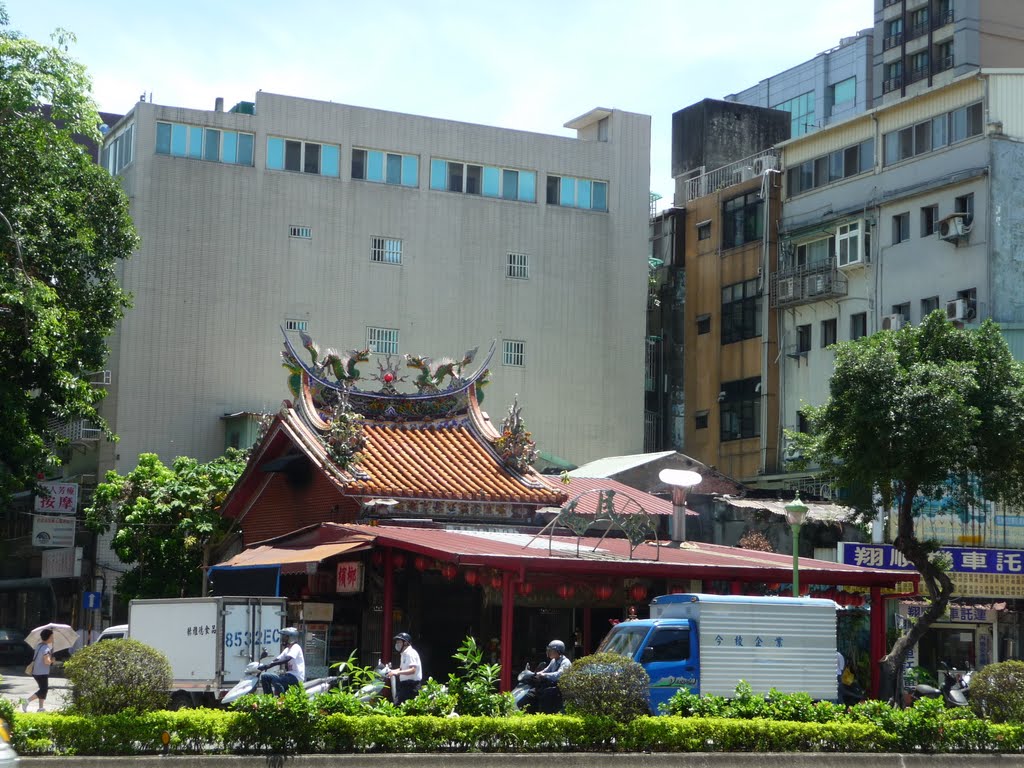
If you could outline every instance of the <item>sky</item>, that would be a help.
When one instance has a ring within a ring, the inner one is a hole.
[[[873,25],[873,0],[520,0],[515,4],[458,0],[394,0],[390,3],[343,0],[247,0],[177,0],[165,4],[138,0],[0,0],[7,8],[11,28],[37,41],[47,41],[58,26],[76,35],[70,53],[86,66],[93,80],[93,94],[100,111],[126,113],[143,93],[159,104],[212,110],[216,96],[224,97],[226,106],[253,100],[258,90],[360,106],[571,137],[562,124],[597,107],[616,108],[652,116],[651,190],[671,202],[671,114],[695,102],[734,93],[836,46],[842,38]]]

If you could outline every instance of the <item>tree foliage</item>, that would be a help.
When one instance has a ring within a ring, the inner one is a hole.
[[[68,56],[69,34],[58,33],[52,46],[25,39],[8,27],[6,10],[0,4],[0,403],[0,433],[0,498],[15,489],[31,485],[39,473],[61,464],[55,448],[61,443],[52,425],[83,418],[105,428],[96,407],[105,392],[89,383],[88,373],[104,368],[108,350],[104,341],[131,302],[118,283],[116,268],[119,260],[128,258],[138,243],[122,188],[72,138],[75,133],[99,140],[100,119],[90,95],[91,83],[83,67]],[[53,106],[49,117],[39,108],[46,103]]]
[[[996,500],[1017,505],[1024,497],[1024,367],[1013,359],[997,325],[988,320],[976,330],[954,327],[941,312],[932,312],[920,325],[887,331],[837,345],[834,372],[830,381],[830,399],[823,406],[803,408],[811,424],[810,434],[787,433],[805,456],[803,464],[817,464],[834,485],[852,490],[863,519],[873,518],[878,508],[895,510],[898,531],[893,544],[919,570],[930,604],[917,624],[897,641],[884,663],[893,681],[908,650],[944,612],[954,587],[939,556],[937,542],[921,541],[915,532],[916,506],[923,500],[953,496],[952,501],[965,508]]]
[[[245,467],[246,453],[230,448],[226,455],[204,464],[187,457],[177,457],[169,468],[154,454],[141,454],[137,467],[125,475],[110,470],[95,492],[93,503],[85,512],[87,527],[99,533],[116,530],[112,546],[119,559],[132,567],[118,581],[118,593],[126,599],[195,596],[201,593],[203,569],[209,562],[210,554],[227,532],[228,522],[221,517],[219,508]]]

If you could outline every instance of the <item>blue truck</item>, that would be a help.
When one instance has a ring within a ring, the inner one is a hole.
[[[597,650],[628,656],[643,665],[650,678],[649,700],[654,714],[679,689],[687,689],[694,693],[732,696],[739,681],[748,683],[756,693],[767,693],[773,688],[785,693],[805,692],[817,700],[837,700],[836,603],[830,600],[805,598],[757,597],[689,593],[658,596],[650,603],[650,618],[621,622],[612,628]]]

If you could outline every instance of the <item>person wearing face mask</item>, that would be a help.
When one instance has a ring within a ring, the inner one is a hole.
[[[411,636],[407,633],[403,632],[394,636],[394,649],[402,654],[398,668],[389,670],[387,674],[390,679],[398,678],[395,687],[395,704],[399,705],[416,696],[420,688],[422,680],[422,666],[418,652],[411,646]]]

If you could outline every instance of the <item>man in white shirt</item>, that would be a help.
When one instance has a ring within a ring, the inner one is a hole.
[[[395,702],[398,706],[405,701],[416,696],[420,688],[422,680],[422,666],[418,652],[411,646],[411,636],[407,633],[403,632],[394,636],[394,649],[401,653],[399,668],[388,670],[388,677],[392,679],[397,678],[395,689]]]
[[[281,665],[286,669],[280,674],[264,672],[260,679],[264,694],[282,694],[289,686],[300,685],[304,682],[305,674],[304,654],[298,642],[299,631],[293,627],[288,627],[281,630],[282,643],[285,647],[280,654],[271,661],[260,665],[259,670],[264,671],[271,667]]]

